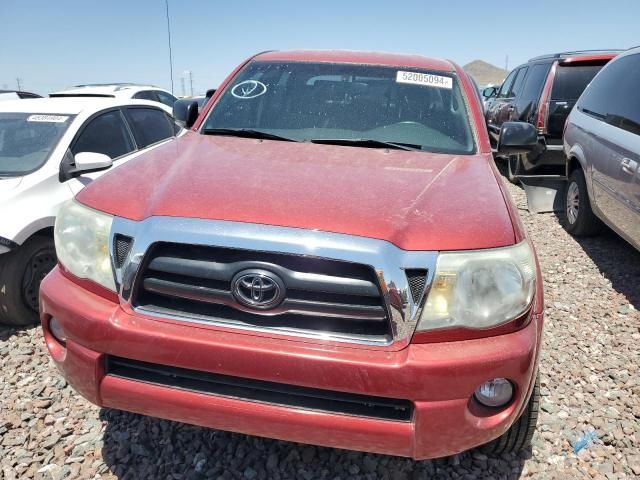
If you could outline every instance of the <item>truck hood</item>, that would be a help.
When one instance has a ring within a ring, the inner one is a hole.
[[[20,184],[23,177],[0,177],[0,199],[5,199],[9,197],[12,191],[16,189]]]
[[[274,225],[341,233],[386,240],[405,250],[450,250],[488,248],[510,245],[515,241],[513,225],[489,155],[452,155],[217,136],[206,136],[191,132],[176,140],[128,162],[94,182],[78,194],[77,200],[94,209],[138,221],[151,216],[189,217]]]

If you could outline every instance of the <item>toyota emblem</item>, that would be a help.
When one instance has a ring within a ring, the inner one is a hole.
[[[270,271],[258,269],[244,270],[235,275],[232,281],[232,293],[237,302],[247,307],[264,310],[272,308],[280,304],[284,297],[285,293],[285,289],[284,284],[278,276]]]

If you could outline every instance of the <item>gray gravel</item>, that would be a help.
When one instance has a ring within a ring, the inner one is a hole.
[[[640,477],[640,314],[640,254],[613,234],[577,241],[564,232],[553,214],[535,215],[527,213],[522,189],[508,185],[538,250],[544,276],[547,310],[544,352],[542,358],[542,409],[532,451],[524,456],[489,457],[476,451],[437,461],[415,462],[408,459],[321,448],[216,431],[95,407],[75,393],[66,383],[49,360],[39,328],[20,330],[0,330],[0,479],[120,478],[125,479],[314,479],[379,478],[395,480],[425,478],[584,478],[611,479]],[[595,432],[597,439],[575,455],[572,446],[584,433]]]

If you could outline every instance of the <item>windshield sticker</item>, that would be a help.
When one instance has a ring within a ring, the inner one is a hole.
[[[259,81],[255,80],[247,80],[237,84],[232,88],[231,93],[234,97],[241,99],[252,99],[264,94],[267,90],[267,86],[263,83]]]
[[[449,89],[453,89],[453,81],[451,77],[439,76],[439,75],[402,71],[397,71],[396,83],[402,83],[426,86]]]
[[[27,119],[28,122],[38,122],[59,123],[63,123],[70,117],[59,115],[48,115],[41,114],[37,115],[30,115]]]

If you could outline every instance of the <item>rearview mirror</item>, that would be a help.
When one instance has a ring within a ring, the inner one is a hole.
[[[493,97],[497,92],[497,87],[486,87],[482,92],[482,96],[486,99]]]
[[[173,115],[176,123],[186,128],[191,128],[197,119],[199,112],[197,101],[190,99],[183,99],[175,101],[173,108]]]
[[[93,152],[81,152],[74,155],[75,173],[88,172],[93,172],[106,169],[111,167],[113,163],[112,159],[108,156],[104,154]]]
[[[538,147],[538,135],[535,127],[531,124],[524,122],[504,122],[501,128],[500,135],[498,141],[498,153],[509,155],[525,153],[531,152]]]

